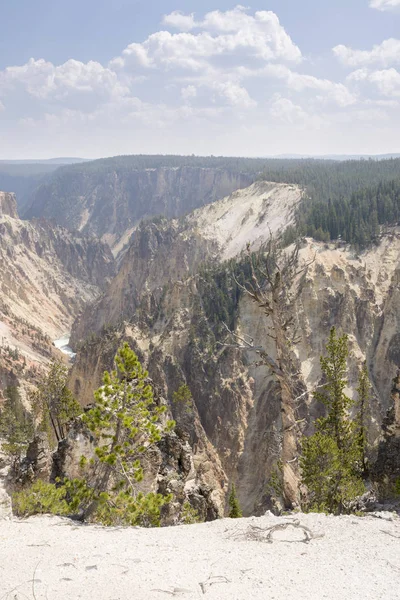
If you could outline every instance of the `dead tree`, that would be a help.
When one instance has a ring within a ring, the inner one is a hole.
[[[301,432],[301,420],[298,413],[299,402],[308,394],[297,367],[292,347],[297,341],[294,306],[300,291],[299,281],[315,258],[301,265],[299,263],[299,243],[290,251],[281,249],[277,240],[271,235],[267,243],[256,252],[252,254],[249,243],[247,247],[247,259],[250,265],[250,279],[242,285],[234,275],[236,285],[262,310],[269,322],[269,336],[274,342],[274,357],[270,354],[264,346],[255,346],[253,338],[247,335],[239,335],[225,326],[234,342],[223,346],[255,351],[259,358],[256,364],[268,366],[277,384],[281,407],[282,427],[281,439],[282,491],[285,508],[293,508],[299,505],[298,499],[299,491],[299,470],[298,461]]]

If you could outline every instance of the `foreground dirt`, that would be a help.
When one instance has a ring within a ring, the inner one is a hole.
[[[6,519],[0,522],[0,599],[5,600],[85,599],[108,600],[141,600],[174,597],[185,599],[203,598],[219,600],[285,600],[292,597],[299,599],[393,600],[399,598],[400,580],[400,519],[385,513],[380,515],[361,517],[334,517],[322,515],[297,515],[279,518],[272,516],[235,520],[226,519],[210,523],[161,529],[111,528],[78,525],[68,520],[54,517],[36,517],[23,521]]]

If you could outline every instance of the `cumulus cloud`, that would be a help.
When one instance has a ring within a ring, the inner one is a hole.
[[[380,44],[374,45],[371,50],[356,50],[344,45],[339,45],[333,48],[334,55],[345,65],[353,67],[373,65],[374,63],[385,67],[394,64],[400,63],[400,40],[391,38],[384,41]]]
[[[81,108],[85,107],[91,111],[95,106],[108,100],[128,93],[128,89],[120,82],[116,73],[94,61],[84,63],[72,59],[58,66],[44,60],[35,60],[31,58],[27,63],[21,66],[8,67],[0,72],[0,96],[5,97],[9,94],[17,92],[30,96],[43,103],[58,103],[62,105],[66,103],[78,103]]]
[[[271,128],[279,141],[281,129],[287,132],[294,125],[299,125],[298,133],[307,141],[322,127],[341,142],[338,132],[342,126],[347,130],[350,122],[384,121],[394,116],[399,105],[400,91],[399,72],[392,66],[400,55],[399,40],[388,40],[366,51],[338,45],[334,49],[335,55],[353,71],[346,79],[337,81],[314,75],[312,61],[303,60],[302,53],[273,12],[265,10],[253,12],[239,5],[230,11],[214,10],[201,16],[176,10],[164,17],[162,30],[154,32],[141,42],[134,41],[106,64],[95,61],[84,62],[72,59],[58,65],[43,59],[30,59],[25,65],[9,66],[0,72],[0,118],[3,133],[8,128],[24,136],[22,144],[24,149],[33,131],[40,131],[40,139],[52,149],[57,140],[71,140],[72,145],[54,153],[81,153],[81,145],[87,141],[95,149],[85,154],[96,155],[103,143],[102,153],[153,152],[243,153],[266,154],[265,140],[272,140]],[[315,134],[315,143],[321,145],[321,137]],[[10,148],[14,138],[2,143]],[[241,135],[248,135],[245,147]],[[72,140],[80,140],[75,150]],[[291,137],[288,144],[298,143]]]
[[[300,123],[304,122],[307,118],[307,114],[301,106],[297,105],[289,99],[281,96],[280,94],[276,94],[271,102],[270,111],[271,116],[275,118],[283,121],[290,124]]]
[[[270,64],[258,73],[259,76],[267,75],[284,81],[288,89],[297,92],[302,92],[306,91],[315,92],[315,98],[319,100],[329,101],[334,103],[341,107],[346,107],[355,103],[357,99],[356,95],[349,90],[345,84],[334,82],[328,79],[319,78],[314,76],[294,71],[283,65]]]
[[[181,91],[181,95],[184,101],[189,101],[197,96],[197,89],[196,87],[192,85],[188,85],[188,86],[182,88]]]
[[[370,0],[370,7],[381,11],[388,11],[398,9],[400,6],[400,0]]]
[[[301,52],[280,23],[276,14],[270,11],[259,11],[252,15],[248,14],[245,8],[238,6],[234,9],[225,12],[217,11],[207,13],[202,21],[195,22],[193,15],[187,15],[176,11],[164,17],[164,24],[180,29],[180,33],[171,33],[167,31],[160,31],[150,35],[143,43],[131,43],[123,52],[122,57],[118,57],[111,65],[152,68],[150,67],[179,68],[198,71],[204,68],[212,60],[230,59],[232,64],[239,64],[245,61],[272,61],[277,60],[295,62],[301,61]],[[198,33],[188,33],[189,29],[199,28]]]
[[[168,15],[165,15],[163,19],[163,24],[167,26],[173,27],[181,31],[189,31],[197,26],[194,18],[194,14],[186,15],[180,11],[174,11]]]
[[[247,90],[243,87],[237,83],[230,81],[225,82],[217,82],[214,84],[214,88],[218,93],[221,96],[226,99],[228,103],[232,106],[240,107],[246,109],[255,107],[257,104],[257,102],[251,98]]]
[[[355,71],[348,76],[348,80],[357,83],[362,82],[366,82],[374,85],[383,96],[392,97],[400,97],[400,74],[396,69],[392,68],[383,70],[373,71],[363,68]]]

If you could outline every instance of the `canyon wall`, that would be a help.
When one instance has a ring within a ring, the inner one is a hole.
[[[36,190],[30,207],[25,214],[26,218],[39,217],[51,218],[64,227],[95,235],[113,247],[116,253],[127,243],[131,234],[141,219],[159,215],[170,217],[180,217],[198,207],[221,198],[240,188],[246,187],[254,180],[255,176],[226,169],[203,168],[186,166],[176,168],[132,169],[113,167],[95,169],[88,166],[61,168]]]

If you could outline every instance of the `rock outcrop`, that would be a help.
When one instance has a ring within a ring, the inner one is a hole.
[[[220,485],[210,485],[203,471],[196,471],[192,450],[185,436],[179,436],[174,431],[164,435],[160,442],[145,453],[141,460],[144,472],[144,477],[142,481],[135,484],[136,491],[146,493],[153,492],[165,495],[172,494],[174,500],[164,509],[163,518],[163,525],[169,525],[176,524],[180,516],[183,504],[187,501],[197,511],[198,517],[202,520],[213,520],[224,515],[224,493]],[[57,449],[50,458],[52,466],[51,473],[47,473],[47,479],[54,481],[58,478],[79,478],[83,475],[80,466],[82,455],[89,461],[95,458],[95,440],[89,431],[85,428],[80,419],[76,419],[71,425],[67,437],[59,442]],[[86,475],[90,483],[91,476],[89,471]]]
[[[16,199],[15,195],[12,193],[4,192],[0,192],[0,217],[5,215],[17,219],[18,215]]]
[[[26,455],[21,462],[16,462],[11,470],[8,478],[12,487],[22,487],[30,484],[39,479],[48,481],[52,471],[52,459],[47,434],[43,433],[38,433],[28,446]]]
[[[393,381],[393,385],[391,393],[391,405],[383,421],[383,440],[379,443],[378,456],[372,472],[374,480],[378,482],[380,494],[383,500],[395,500],[400,505],[400,371],[398,371],[396,376]]]

